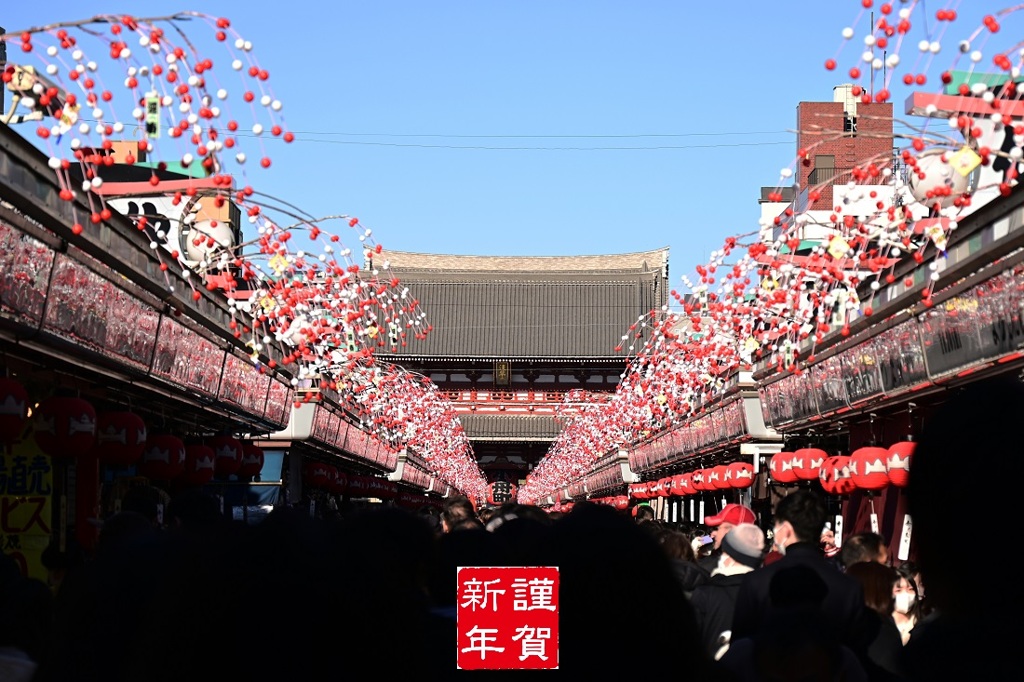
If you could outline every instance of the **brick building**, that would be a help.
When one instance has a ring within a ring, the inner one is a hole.
[[[883,167],[890,167],[893,147],[893,107],[891,103],[863,103],[858,96],[853,96],[851,85],[839,85],[834,88],[832,102],[799,102],[797,109],[798,150],[807,150],[795,176],[800,188],[819,188],[820,199],[808,203],[807,209],[831,211],[834,205],[834,185],[844,184],[850,180],[852,170],[873,161]],[[858,184],[880,184],[886,180],[880,175],[873,183],[862,182]]]

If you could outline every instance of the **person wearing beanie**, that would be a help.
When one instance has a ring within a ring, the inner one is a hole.
[[[761,566],[765,545],[765,533],[753,523],[738,523],[720,536],[720,552],[717,565],[707,583],[696,588],[691,595],[691,600],[701,633],[702,643],[709,655],[717,659],[727,650],[731,634],[732,620],[736,595],[746,575]]]
[[[730,503],[725,505],[718,514],[705,517],[704,524],[710,528],[710,536],[714,544],[710,553],[702,557],[698,560],[709,574],[717,567],[719,558],[722,552],[721,547],[722,538],[738,523],[756,523],[756,516],[752,509],[740,504]]]

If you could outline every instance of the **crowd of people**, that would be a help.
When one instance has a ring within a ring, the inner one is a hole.
[[[583,502],[564,514],[513,502],[480,510],[467,498],[448,498],[443,509],[408,510],[386,505],[342,506],[332,518],[310,517],[307,509],[280,507],[255,525],[231,520],[221,513],[216,498],[196,489],[171,498],[162,519],[142,495],[104,522],[92,554],[50,556],[51,585],[24,577],[8,556],[0,557],[0,679],[15,682],[221,680],[235,678],[302,680],[331,674],[373,677],[416,675],[427,680],[469,677],[551,675],[551,671],[460,671],[456,663],[458,566],[557,566],[559,570],[559,671],[601,680],[624,674],[720,682],[756,680],[919,680],[1009,677],[1015,668],[1012,618],[1022,594],[1017,580],[999,581],[995,604],[958,546],[965,537],[993,551],[1000,522],[1015,518],[1008,493],[988,495],[983,509],[959,508],[942,495],[960,486],[965,457],[1013,452],[1015,417],[1024,414],[1024,384],[1000,380],[954,394],[921,436],[907,493],[914,518],[915,563],[893,561],[885,537],[867,532],[850,535],[837,548],[822,490],[798,486],[780,499],[767,520],[742,504],[729,504],[697,526],[658,520],[648,506],[630,512]]]

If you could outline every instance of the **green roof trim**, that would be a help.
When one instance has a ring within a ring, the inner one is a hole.
[[[823,242],[820,240],[801,240],[798,247],[797,253],[809,250],[820,245]],[[789,244],[783,243],[779,250],[779,254],[790,254]]]
[[[999,73],[977,73],[975,72],[954,70],[950,72],[952,79],[950,83],[945,86],[944,91],[945,95],[960,95],[959,89],[961,85],[965,84],[969,87],[977,83],[981,83],[989,87],[998,86],[1003,84],[1011,79],[1007,74]],[[1017,79],[1018,83],[1024,82],[1024,79]]]
[[[164,162],[166,171],[197,179],[207,177],[206,169],[199,163],[193,163],[188,166],[185,166],[179,162]],[[156,161],[148,161],[142,162],[136,161],[135,166],[151,168],[156,168],[162,162]]]

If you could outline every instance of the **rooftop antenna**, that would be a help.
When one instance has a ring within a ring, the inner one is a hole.
[[[874,62],[873,58],[870,67],[870,94],[873,101],[874,98]],[[874,12],[873,14],[873,10],[870,14],[870,30],[872,36],[875,31]]]

